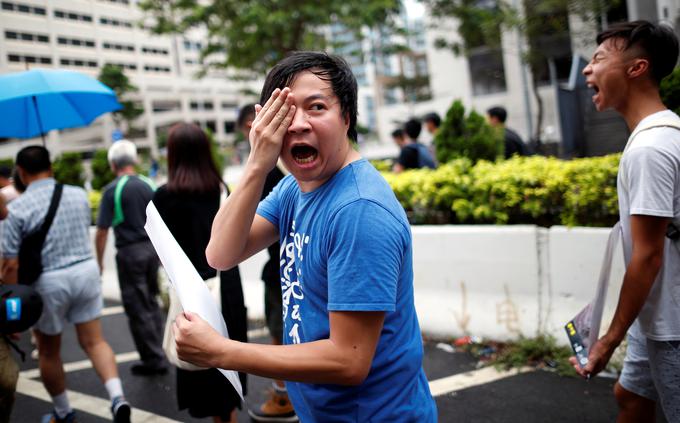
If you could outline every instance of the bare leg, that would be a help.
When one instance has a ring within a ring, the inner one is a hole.
[[[53,335],[46,335],[35,329],[34,332],[38,343],[39,357],[39,365],[40,373],[43,384],[48,392],[53,397],[62,393],[65,391],[65,376],[62,362],[60,354],[61,334]]]
[[[626,390],[617,382],[614,388],[614,392],[619,408],[619,414],[617,419],[617,423],[653,423],[656,421],[655,417],[656,403],[653,401]]]
[[[76,324],[76,329],[79,343],[81,347],[87,355],[101,380],[105,382],[110,379],[118,377],[118,373],[114,353],[109,345],[103,337],[101,327],[100,319],[96,319],[85,323]]]
[[[225,421],[219,416],[213,416],[213,419],[214,423],[238,423],[236,409],[233,409],[231,413],[229,421]]]

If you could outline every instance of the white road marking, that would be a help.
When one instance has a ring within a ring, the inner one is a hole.
[[[89,359],[78,361],[64,364],[63,366],[66,373],[76,371],[92,368],[92,365]],[[117,363],[123,363],[138,360],[140,355],[135,351],[131,352],[118,354],[115,357]],[[39,369],[35,369],[25,370],[20,373],[21,376],[30,379],[38,378],[40,376]]]
[[[492,366],[483,368],[438,379],[429,382],[430,389],[433,396],[439,396],[467,388],[492,382],[505,378],[532,371],[535,369],[526,367],[504,371],[498,371]]]
[[[107,307],[103,308],[101,316],[107,316],[117,314],[123,314],[124,310],[123,306],[110,306],[112,307]]]
[[[110,404],[109,400],[85,394],[70,390],[67,390],[69,401],[72,408],[76,410],[81,411],[107,419],[111,419]],[[31,380],[21,375],[18,380],[16,392],[21,394],[39,399],[48,403],[52,400],[40,381]],[[144,423],[174,423],[178,421],[132,407],[132,416],[135,422]]]

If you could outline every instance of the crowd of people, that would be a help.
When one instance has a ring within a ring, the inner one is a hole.
[[[108,392],[114,422],[130,422],[131,407],[124,393],[111,348],[103,336],[100,320],[103,305],[100,278],[109,227],[114,229],[119,286],[131,333],[141,360],[130,369],[139,378],[166,373],[171,364],[177,366],[177,405],[195,417],[212,417],[215,422],[235,421],[240,398],[215,368],[237,370],[244,386],[248,372],[272,379],[272,398],[249,414],[255,421],[401,421],[435,422],[438,412],[422,367],[423,344],[414,304],[412,237],[406,214],[382,176],[356,151],[357,83],[347,63],[338,56],[300,51],[281,60],[266,76],[259,103],[243,107],[237,124],[252,146],[240,183],[230,194],[213,162],[206,133],[193,124],[177,123],[168,134],[168,182],[159,188],[135,171],[135,144],[123,140],[112,144],[107,157],[116,177],[105,189],[98,218],[94,255],[89,235],[90,211],[85,190],[54,181],[48,150],[34,145],[21,150],[16,157],[16,176],[24,185],[14,197],[0,197],[3,284],[23,283],[21,246],[32,232],[46,230],[40,247],[42,271],[32,285],[44,301],[44,311],[32,330],[38,342],[40,377],[54,404],[44,422],[74,422],[76,415],[69,403],[60,352],[62,330],[67,322],[75,325],[78,340]],[[618,183],[626,272],[615,315],[604,336],[590,349],[588,364],[572,362],[578,373],[588,378],[601,371],[628,332],[628,353],[615,392],[622,422],[654,422],[657,402],[669,422],[680,422],[680,264],[676,222],[680,220],[680,118],[662,105],[658,82],[674,68],[678,55],[678,40],[669,28],[640,21],[614,25],[597,36],[598,47],[584,72],[598,110],[613,108],[623,115],[632,133],[622,157]],[[179,311],[172,295],[169,319],[165,323],[158,302],[158,260],[144,229],[146,206],[151,200],[209,289],[215,289],[231,338],[223,338],[195,312]],[[262,271],[270,345],[247,343],[245,303],[237,264],[266,248],[271,258]],[[434,113],[410,120],[392,134],[402,150],[393,170],[436,166],[431,149],[419,142],[422,123],[434,134],[442,120]],[[530,154],[517,134],[504,126],[508,113],[499,106],[488,110],[489,123],[504,129],[506,154]],[[0,392],[0,418],[8,420],[12,404],[11,374]],[[16,377],[16,367],[5,357],[0,365]],[[174,338],[169,355],[163,336]]]
[[[420,118],[412,117],[391,132],[392,141],[400,148],[400,152],[392,167],[393,172],[398,173],[410,169],[428,168],[433,169],[437,166],[435,146],[433,142],[427,146],[419,140],[423,124],[433,141],[442,123],[441,117],[435,112],[430,112]],[[529,144],[523,141],[519,134],[506,126],[507,110],[501,106],[496,106],[487,110],[487,123],[497,130],[502,132],[504,158],[508,159],[515,155],[528,156],[533,154],[533,150]]]

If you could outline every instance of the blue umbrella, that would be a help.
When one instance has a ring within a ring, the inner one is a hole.
[[[117,110],[122,107],[116,99],[115,93],[109,88],[95,79],[77,72],[64,70],[33,69],[24,72],[0,75],[0,114],[2,121],[0,128],[0,137],[29,138],[42,135],[44,144],[44,134],[50,130],[83,126],[87,125],[100,115],[104,113]]]

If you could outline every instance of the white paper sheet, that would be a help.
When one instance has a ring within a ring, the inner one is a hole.
[[[147,218],[145,229],[155,249],[184,310],[196,313],[224,337],[228,338],[228,331],[222,315],[217,305],[213,299],[206,285],[161,218],[152,201],[146,208]],[[230,370],[218,369],[231,383],[243,400],[242,387],[237,372]]]

